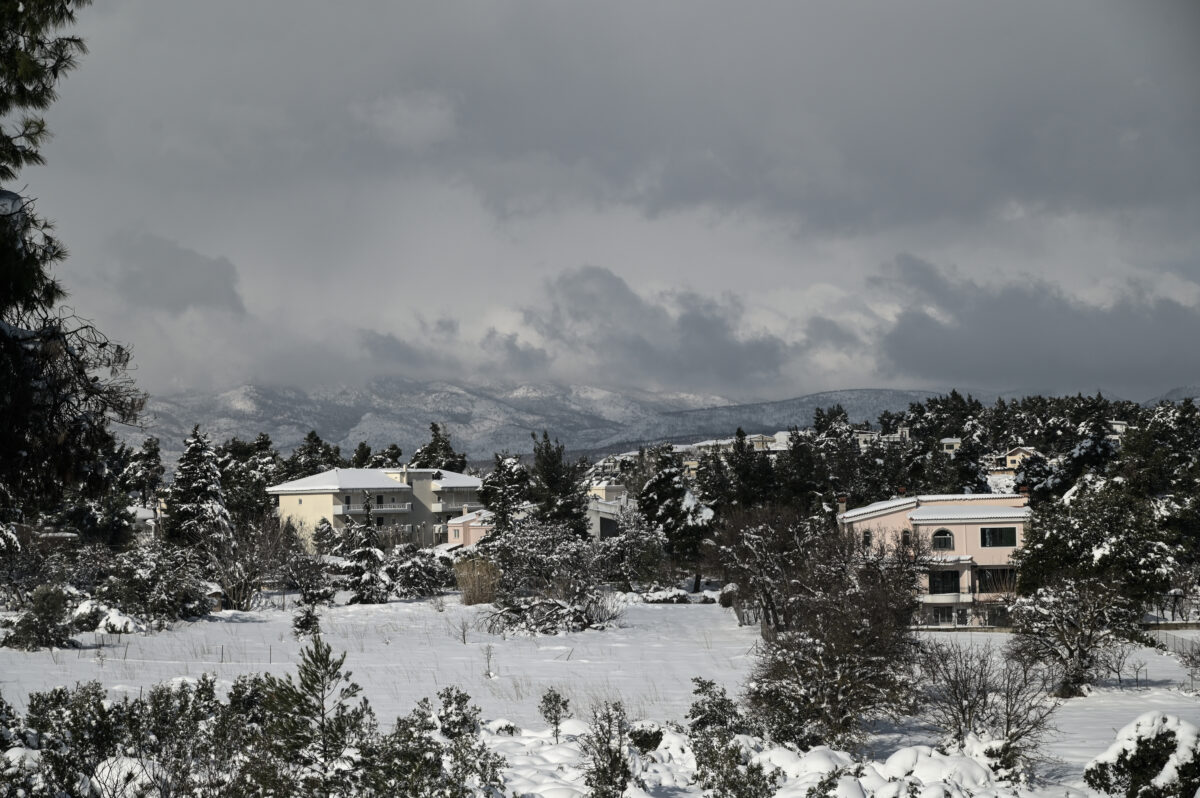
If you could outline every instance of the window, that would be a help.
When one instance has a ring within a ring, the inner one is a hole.
[[[460,536],[460,530],[456,528],[454,531],[454,538],[459,540]]]
[[[377,518],[375,519],[377,528],[381,528],[383,525],[383,519],[381,518]]]
[[[1015,570],[1010,568],[991,568],[987,569],[979,569],[976,573],[976,588],[978,593],[997,593],[1012,592],[1015,588]]]
[[[302,506],[303,500],[302,498],[298,498],[297,503]]]
[[[384,495],[382,494],[378,494],[376,498],[376,504],[381,506],[384,502]]]
[[[933,610],[933,623],[940,625],[944,624],[948,625],[953,623],[954,616],[952,607],[935,607]]]
[[[991,528],[981,528],[981,547],[1016,547],[1016,527],[993,527]]]
[[[929,594],[953,594],[959,592],[960,571],[955,570],[943,570],[929,572]]]
[[[346,494],[344,497],[344,504],[349,505],[353,504],[352,503],[352,498],[350,494]]]
[[[934,551],[944,551],[953,550],[954,546],[954,540],[953,533],[945,529],[939,529],[933,535],[931,539],[931,546]]]
[[[987,625],[998,627],[1005,627],[1009,626],[1009,611],[1007,607],[998,606],[987,608]]]
[[[864,530],[862,533],[862,542],[863,546],[869,548],[872,544],[872,532],[869,530]]]
[[[904,548],[911,547],[912,543],[912,533],[910,529],[905,529],[901,531],[901,543]]]

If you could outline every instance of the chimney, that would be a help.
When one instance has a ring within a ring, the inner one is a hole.
[[[848,496],[842,495],[837,496],[837,505],[839,514],[845,513],[847,509]]]

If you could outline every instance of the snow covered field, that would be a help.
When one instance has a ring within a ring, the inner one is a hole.
[[[692,676],[705,677],[738,694],[753,658],[757,630],[737,627],[732,611],[714,605],[628,605],[620,628],[547,637],[498,637],[477,630],[475,622],[486,607],[463,607],[453,595],[441,601],[407,601],[378,606],[339,606],[323,611],[322,625],[333,650],[348,652],[346,663],[384,726],[411,709],[417,700],[453,683],[469,693],[488,719],[505,719],[530,732],[514,737],[493,736],[492,742],[515,766],[523,761],[522,789],[534,795],[570,795],[578,749],[572,741],[556,747],[544,734],[536,703],[551,685],[568,697],[577,717],[586,717],[588,706],[602,699],[622,699],[632,720],[681,721],[692,699]],[[239,674],[264,671],[280,674],[294,672],[300,645],[291,635],[291,611],[272,608],[247,613],[227,612],[150,635],[83,635],[81,650],[30,652],[0,649],[0,693],[22,711],[29,692],[91,680],[101,681],[114,697],[133,694],[155,683],[211,673],[226,683]],[[1141,688],[1102,685],[1089,697],[1065,702],[1055,719],[1059,731],[1047,752],[1061,761],[1046,774],[1056,786],[1038,791],[1061,796],[1062,786],[1081,787],[1082,767],[1110,744],[1116,731],[1145,711],[1160,709],[1200,724],[1200,699],[1178,689],[1187,676],[1174,658],[1147,648],[1134,656],[1146,662]],[[648,794],[676,798],[700,793],[670,786],[686,782],[687,762],[677,756],[670,762],[646,763],[659,786]],[[929,732],[907,725],[873,739],[869,753],[881,762],[903,747],[933,742]],[[956,634],[956,639],[1004,645],[1003,634]],[[542,761],[553,775],[542,782],[530,775]],[[816,766],[813,762],[789,765],[802,776]],[[785,752],[763,753],[774,762]]]

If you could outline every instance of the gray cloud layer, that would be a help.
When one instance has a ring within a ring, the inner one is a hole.
[[[1125,357],[1169,347],[1168,335],[1185,334],[1200,297],[1200,6],[1190,2],[959,2],[561,4],[529,0],[476,7],[366,3],[113,0],[82,13],[80,27],[92,50],[66,82],[48,120],[55,133],[46,166],[23,175],[74,251],[63,272],[80,310],[134,345],[144,384],[152,390],[264,379],[301,383],[352,380],[385,368],[431,376],[499,375],[701,390],[748,398],[865,384],[935,385],[979,379],[1019,389],[1054,374],[1068,388],[1122,384],[1137,396],[1199,378],[1189,357]],[[898,260],[904,279],[886,288],[872,277],[901,251],[956,268],[932,276]],[[1053,368],[1007,354],[1032,348],[1034,329],[1059,342]],[[991,341],[966,316],[987,316],[999,301],[1009,307],[1011,325]],[[1079,352],[1087,339],[1112,349],[1109,358]],[[973,366],[967,351],[988,351],[991,370]],[[95,280],[95,263],[108,260],[112,280]],[[212,346],[193,343],[204,329]]]
[[[1190,343],[1200,339],[1200,311],[1170,299],[1154,298],[1133,290],[1106,307],[1085,304],[1063,293],[1057,286],[1039,279],[987,287],[948,273],[911,255],[900,255],[894,263],[894,287],[909,298],[908,306],[882,335],[880,342],[884,371],[936,382],[999,389],[1033,385],[1064,391],[1108,389],[1136,399],[1146,399],[1145,386],[1160,385],[1174,376],[1200,374],[1200,350]]]

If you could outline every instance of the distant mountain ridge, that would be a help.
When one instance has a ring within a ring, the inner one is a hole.
[[[815,409],[841,403],[854,421],[874,421],[883,410],[904,411],[910,403],[936,396],[937,392],[876,389],[830,391],[774,402],[734,404],[719,396],[611,390],[587,385],[526,384],[467,385],[441,381],[425,382],[386,376],[357,389],[345,387],[306,392],[299,389],[246,385],[213,394],[188,393],[151,398],[144,418],[145,432],[130,429],[124,437],[137,444],[145,434],[158,436],[165,460],[174,462],[195,423],[217,443],[236,435],[247,439],[266,431],[278,449],[286,455],[313,429],[348,454],[363,439],[376,448],[397,442],[407,455],[428,440],[430,421],[447,427],[457,449],[466,451],[472,460],[488,460],[497,451],[531,452],[530,434],[545,430],[576,452],[616,451],[659,440],[684,441],[732,435],[739,425],[748,431],[772,433],[793,426],[809,426]]]

